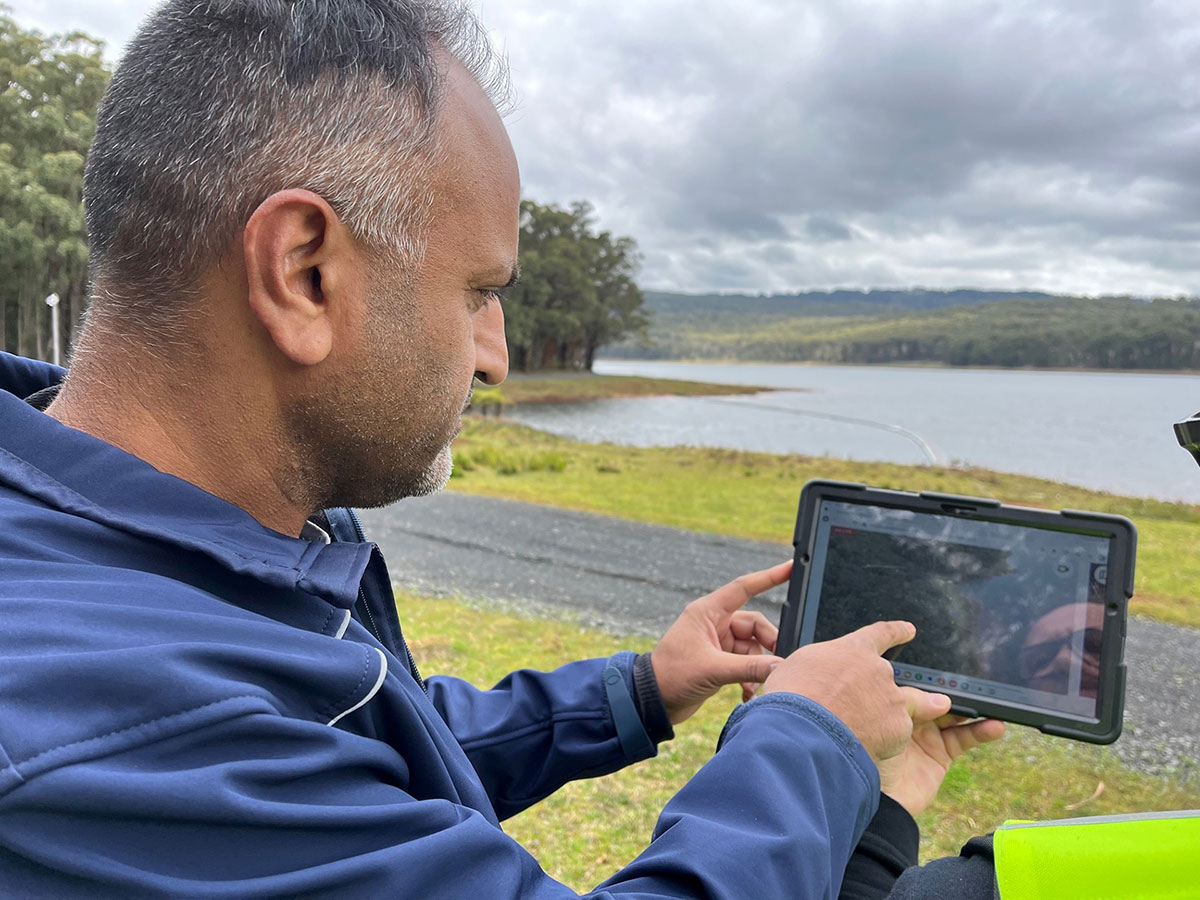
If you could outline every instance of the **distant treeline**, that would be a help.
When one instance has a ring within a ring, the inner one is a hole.
[[[647,341],[608,348],[605,355],[659,359],[723,359],[772,362],[896,363],[931,362],[967,366],[1145,369],[1200,369],[1200,302],[1186,299],[1078,298],[966,291],[948,292],[816,293],[787,298],[699,297],[692,303],[682,295],[646,293],[647,305],[654,318]]]

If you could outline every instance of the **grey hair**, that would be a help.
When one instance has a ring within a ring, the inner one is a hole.
[[[434,50],[441,48],[461,62],[502,110],[510,99],[507,67],[493,50],[480,22],[464,5],[436,0],[169,0],[153,12],[127,48],[100,107],[97,133],[85,167],[84,198],[91,256],[92,318],[115,314],[127,325],[160,333],[179,331],[201,274],[225,253],[257,206],[270,195],[286,188],[307,188],[323,197],[364,245],[414,265],[420,258],[432,201],[429,171],[438,154],[436,122],[442,85]]]

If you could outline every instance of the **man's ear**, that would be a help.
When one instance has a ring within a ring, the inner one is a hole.
[[[314,365],[324,361],[332,350],[338,320],[343,312],[335,305],[348,299],[339,293],[343,281],[337,276],[345,271],[354,247],[349,233],[327,201],[309,190],[291,189],[270,195],[254,210],[243,231],[243,248],[250,310],[283,355],[298,365]]]

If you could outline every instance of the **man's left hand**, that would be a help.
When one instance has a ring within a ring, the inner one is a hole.
[[[950,700],[942,695],[940,704],[929,704],[929,696],[912,687],[903,687],[903,691],[910,696],[910,712],[914,720],[912,735],[909,743],[901,754],[883,761],[879,765],[882,792],[896,801],[915,817],[934,801],[952,761],[975,746],[1001,738],[1005,730],[1004,722],[989,719],[968,721],[958,716],[944,714],[949,708]]]
[[[653,650],[651,659],[662,698],[672,725],[681,723],[697,711],[704,702],[726,684],[741,684],[744,700],[752,698],[773,667],[783,661],[773,655],[778,630],[760,613],[741,609],[752,597],[789,580],[792,563],[787,562],[769,569],[745,575],[709,594],[690,603]]]

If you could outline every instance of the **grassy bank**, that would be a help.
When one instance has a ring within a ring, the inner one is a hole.
[[[1110,750],[1045,737],[1014,726],[1002,742],[979,750],[951,770],[937,804],[921,817],[923,859],[952,854],[971,835],[990,830],[1007,818],[1039,819],[1133,811],[1200,807],[1200,779],[1159,779],[1124,770]],[[662,746],[659,756],[606,778],[575,783],[505,824],[505,829],[535,855],[550,873],[579,890],[589,889],[629,861],[648,843],[658,812],[691,775],[710,758],[725,718],[738,700],[734,689],[726,690],[680,728],[675,740]],[[401,596],[398,607],[415,656],[424,673],[453,674],[487,687],[517,666],[548,670],[573,659],[609,654],[618,649],[648,650],[653,644],[644,638],[627,639],[557,621],[545,621],[450,601]]]
[[[764,388],[630,376],[604,376],[587,373],[554,373],[550,374],[511,374],[501,386],[494,388],[483,387],[475,389],[474,404],[478,407],[532,403],[554,403],[651,396],[707,396],[751,393],[768,390]]]
[[[1166,622],[1200,627],[1200,599],[1194,595],[1200,580],[1200,507],[1111,495],[1026,476],[997,473],[979,469],[948,469],[697,448],[638,448],[576,442],[508,422],[471,419],[455,444],[454,490],[596,512],[634,520],[780,543],[782,560],[788,553],[799,491],[804,482],[815,477],[857,481],[885,488],[932,491],[999,498],[1005,502],[1053,509],[1074,508],[1122,514],[1132,518],[1140,530],[1134,613]]]

